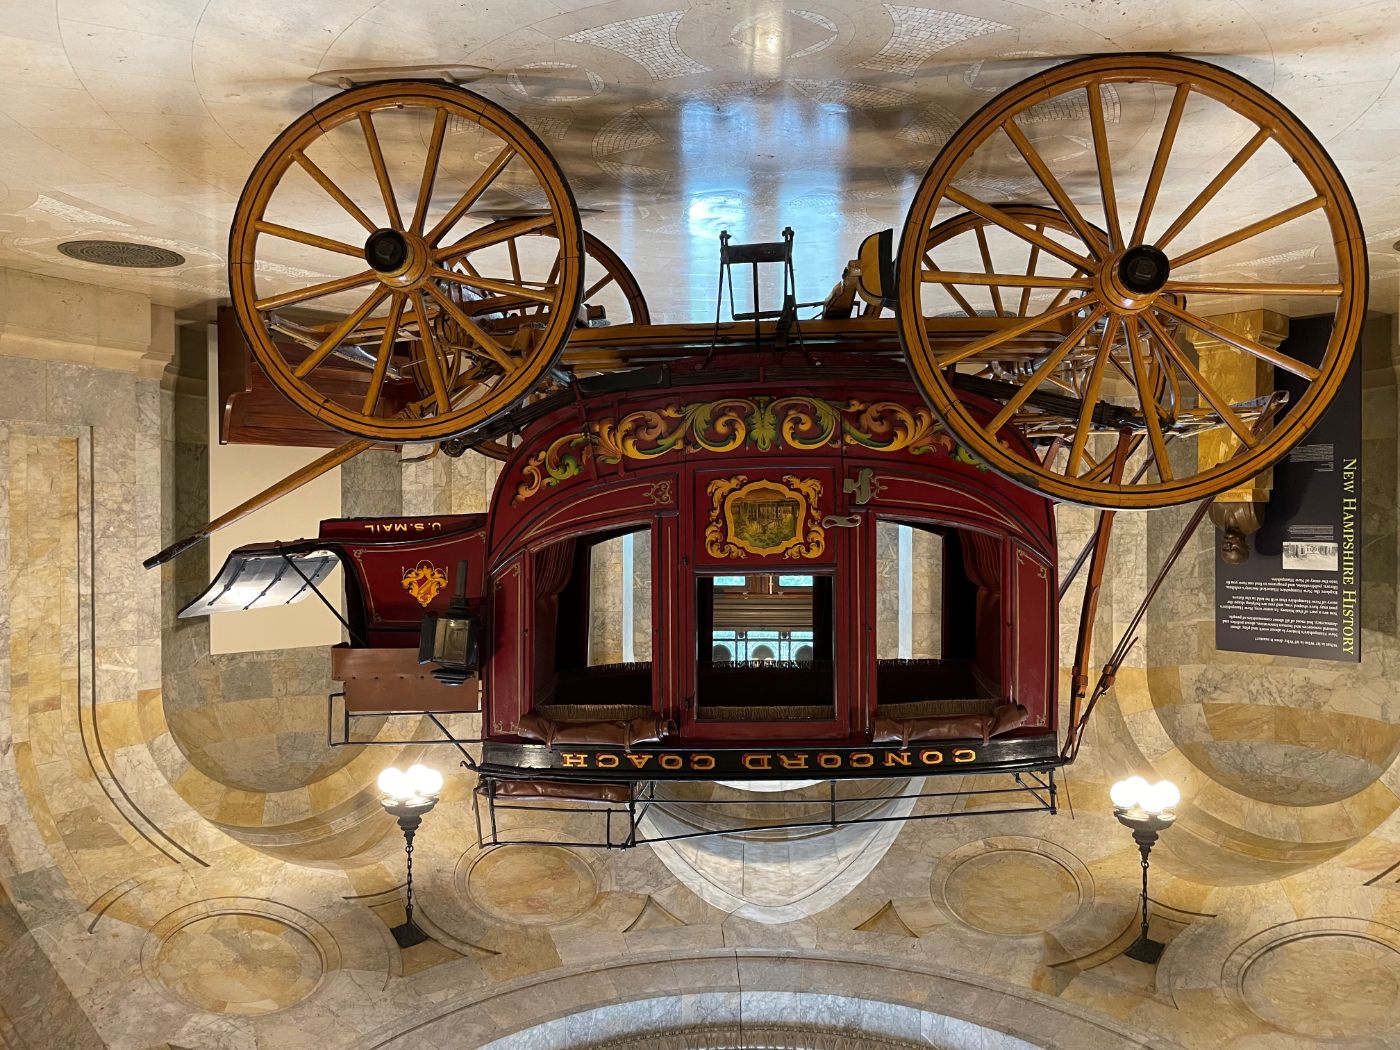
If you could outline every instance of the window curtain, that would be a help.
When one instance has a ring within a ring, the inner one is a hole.
[[[1001,538],[970,531],[961,531],[964,572],[976,588],[975,621],[975,662],[982,675],[991,682],[1000,683],[1001,653],[1002,550],[1003,542]]]
[[[535,552],[533,556],[534,584],[534,608],[533,639],[534,661],[533,704],[556,702],[553,696],[555,681],[556,646],[559,624],[560,596],[572,577],[574,568],[576,540],[570,539],[552,544]]]

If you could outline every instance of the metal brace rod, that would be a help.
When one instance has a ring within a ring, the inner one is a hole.
[[[1181,555],[1214,501],[1214,496],[1201,501],[1181,531],[1175,543],[1156,575],[1106,664],[1078,722],[1071,721],[1068,736],[1062,756],[1066,764],[1072,763],[1077,755],[1089,719],[1098,701],[1113,685],[1118,671],[1137,640],[1137,631],[1146,612],[1169,572]],[[1287,401],[1287,395],[1277,391],[1266,403],[1252,427],[1252,433],[1259,437],[1268,430],[1276,413]]]
[[[353,640],[361,647],[367,647],[366,641],[340,612],[324,595],[315,584],[300,568],[280,544],[277,549],[280,556],[297,574],[325,606],[339,621]]]

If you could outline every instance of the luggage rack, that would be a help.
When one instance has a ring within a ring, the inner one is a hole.
[[[770,823],[652,835],[642,825],[650,813],[664,814],[668,809],[713,809],[719,812],[730,806],[767,806],[780,813],[784,807],[814,806],[813,799],[775,799],[756,794],[740,799],[669,799],[656,797],[656,781],[612,782],[517,780],[483,775],[472,796],[479,848],[507,845],[534,845],[608,849],[630,849],[641,845],[729,835],[946,819],[962,816],[987,816],[1035,812],[1058,813],[1058,790],[1053,769],[1011,772],[1014,783],[1007,787],[902,792],[891,795],[862,794],[847,798],[836,797],[838,778],[827,778],[827,819],[774,820]],[[496,814],[504,812],[583,814],[593,816],[601,834],[586,840],[511,837],[509,829],[502,829]],[[840,809],[865,804],[944,799],[995,797],[1016,796],[1023,804],[942,812],[909,813],[904,815],[843,816]]]

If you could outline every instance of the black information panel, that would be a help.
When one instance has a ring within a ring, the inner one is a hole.
[[[1359,351],[1332,402],[1308,435],[1274,469],[1273,489],[1260,530],[1251,539],[1252,554],[1241,564],[1230,564],[1216,551],[1216,649],[1353,662],[1360,661],[1361,495],[1361,368]],[[1280,350],[1302,361],[1317,362],[1327,341],[1332,318],[1294,320]],[[1301,380],[1276,368],[1275,383],[1296,399],[1301,393]]]

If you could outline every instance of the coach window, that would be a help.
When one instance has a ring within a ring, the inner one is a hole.
[[[534,707],[541,713],[558,721],[589,721],[631,717],[651,711],[652,602],[651,531],[645,528],[560,541],[538,550],[534,557]]]
[[[778,721],[834,718],[833,613],[833,577],[828,574],[806,575],[767,573],[697,576],[697,712],[699,719],[713,721]]]

